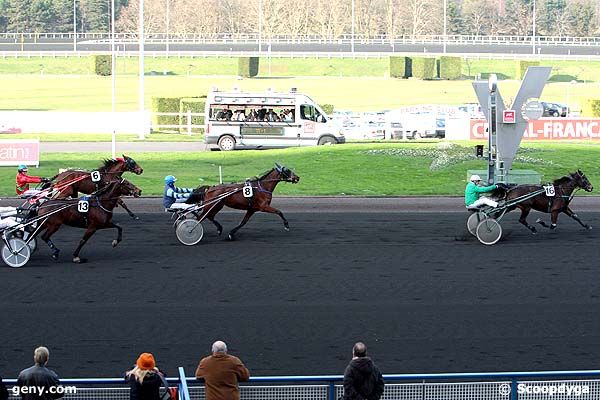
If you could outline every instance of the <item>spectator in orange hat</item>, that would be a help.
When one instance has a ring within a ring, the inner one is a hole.
[[[159,392],[160,388],[163,383],[163,375],[156,366],[155,359],[151,353],[142,353],[138,358],[133,369],[127,372],[125,378],[130,386],[130,400],[161,400]]]

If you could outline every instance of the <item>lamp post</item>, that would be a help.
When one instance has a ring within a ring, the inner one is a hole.
[[[111,144],[112,158],[114,159],[116,155],[116,120],[115,116],[116,108],[116,64],[115,41],[115,0],[111,0],[111,68],[112,88],[111,105],[112,131]]]
[[[535,54],[536,36],[536,0],[533,0],[533,7],[532,26],[532,54]]]
[[[351,51],[353,54],[355,49],[354,47],[355,27],[355,0],[352,0],[351,5]]]
[[[167,58],[169,55],[169,32],[170,12],[170,0],[166,0],[166,48]]]
[[[576,80],[571,80],[569,83],[568,87],[567,85],[567,100],[566,104],[567,108],[567,117],[570,116],[571,112],[570,99],[570,95],[571,87],[576,84],[577,84],[577,82]]]
[[[77,19],[76,12],[76,0],[73,0],[73,51],[75,52],[77,49],[77,44],[76,35],[77,31],[76,24],[76,17]]]
[[[444,11],[444,17],[443,26],[443,53],[445,54],[447,51],[447,0],[444,0],[444,5],[443,3]]]
[[[258,21],[259,25],[258,26],[258,51],[261,52],[262,50],[262,0],[259,0],[259,4]]]
[[[495,184],[495,179],[496,159],[497,154],[496,149],[497,144],[496,137],[497,128],[496,123],[496,104],[497,82],[497,78],[496,74],[490,74],[488,81],[489,97],[488,134],[488,185]]]
[[[144,139],[146,126],[145,127],[144,108],[145,108],[144,97],[145,93],[144,88],[144,19],[143,21],[144,13],[144,0],[139,0],[138,30],[139,42],[138,52],[139,64],[139,74],[138,78],[139,90],[138,94],[140,126],[139,127],[139,139]]]

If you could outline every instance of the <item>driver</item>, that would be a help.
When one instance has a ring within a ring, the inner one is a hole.
[[[486,205],[494,208],[498,206],[498,203],[488,197],[480,196],[483,193],[490,192],[496,189],[499,185],[480,186],[481,181],[481,177],[478,175],[473,175],[470,177],[470,181],[467,185],[465,189],[465,203],[467,207],[473,207],[471,208],[480,207]]]
[[[178,180],[173,175],[169,175],[165,177],[165,185],[163,195],[163,204],[165,208],[165,211],[170,208],[186,208],[190,205],[184,204],[191,194],[194,189],[188,188],[184,188],[176,187],[174,183]]]
[[[18,172],[16,176],[16,194],[21,195],[29,191],[28,195],[29,194],[36,194],[40,192],[39,190],[29,190],[29,183],[46,183],[50,181],[48,178],[44,178],[35,176],[29,176],[27,173],[29,168],[25,165],[22,164],[18,166]]]

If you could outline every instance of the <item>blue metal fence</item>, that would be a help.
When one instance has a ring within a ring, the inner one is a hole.
[[[600,400],[600,370],[584,370],[579,371],[504,372],[484,373],[401,374],[383,376],[387,384],[382,400],[573,400]],[[252,377],[249,382],[240,385],[241,400],[338,400],[343,394],[342,375],[328,375],[326,376],[274,376]],[[94,379],[60,379],[64,386],[72,385],[77,387],[77,393],[65,395],[64,399],[116,400],[129,399],[129,389],[123,378],[98,378]],[[172,384],[178,385],[179,400],[204,400],[204,386],[193,377],[186,377],[184,368],[179,367],[177,377],[167,379]],[[16,383],[16,379],[4,379],[9,388]],[[18,397],[10,396],[11,400]]]

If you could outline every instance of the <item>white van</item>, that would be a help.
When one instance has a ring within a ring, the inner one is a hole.
[[[207,94],[205,113],[205,142],[209,147],[227,151],[236,149],[289,147],[296,146],[308,146],[345,143],[345,138],[341,130],[341,126],[324,113],[322,109],[311,98],[293,90],[288,93],[278,93],[269,91],[261,93],[227,92],[212,91]]]

